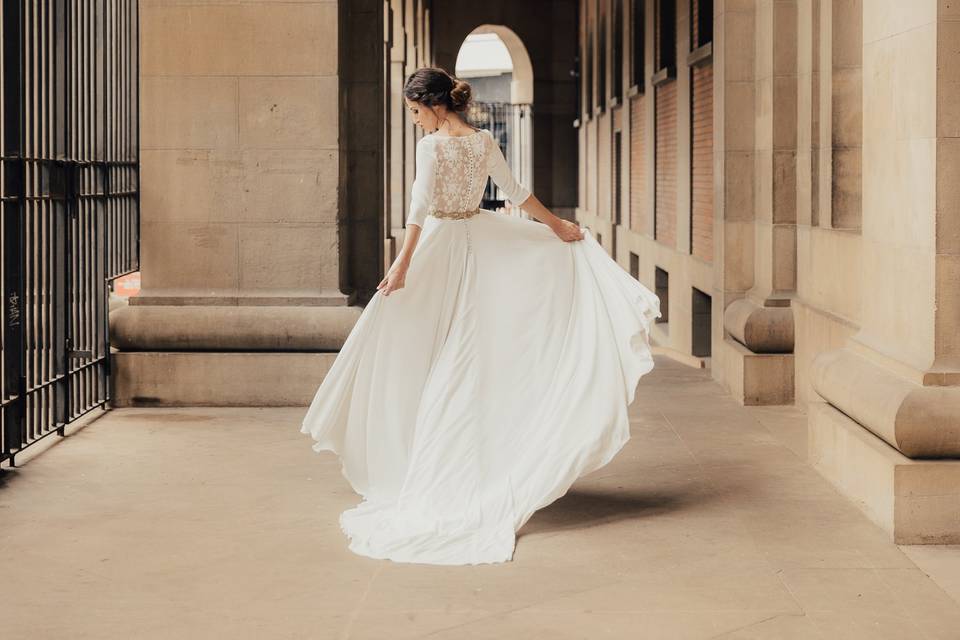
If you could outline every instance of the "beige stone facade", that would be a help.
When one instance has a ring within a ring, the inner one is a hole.
[[[900,542],[956,542],[960,540],[960,415],[956,353],[960,324],[957,284],[957,225],[954,92],[959,13],[947,2],[796,0],[683,1],[674,4],[660,1],[581,0],[581,47],[593,44],[584,78],[578,219],[596,231],[619,262],[666,299],[669,313],[654,337],[665,350],[688,356],[697,353],[704,320],[694,307],[709,295],[712,374],[743,404],[796,404],[808,413],[812,463]],[[712,67],[713,254],[702,251],[705,199],[698,189],[698,137],[707,125],[694,93],[707,67]],[[627,186],[619,207],[630,212],[617,221],[611,199],[617,179]],[[712,41],[696,38],[704,23],[697,14],[713,6]],[[610,139],[619,135],[632,142],[619,159],[611,153]],[[623,73],[622,94],[610,94],[615,72]],[[616,31],[618,3],[627,14]],[[621,64],[610,61],[615,50],[623,51]]]

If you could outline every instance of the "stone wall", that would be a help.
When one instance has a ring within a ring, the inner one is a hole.
[[[341,173],[339,151],[338,2],[325,1],[282,4],[267,1],[237,3],[147,0],[141,8],[141,137],[142,293],[137,303],[189,302],[202,298],[203,304],[326,304],[341,300],[341,256],[335,249],[339,241],[338,187]]]

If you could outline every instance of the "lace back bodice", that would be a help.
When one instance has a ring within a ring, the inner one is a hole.
[[[475,210],[480,205],[489,175],[512,203],[520,205],[531,193],[517,181],[511,172],[500,148],[489,131],[481,129],[472,134],[458,137],[445,137],[434,134],[424,136],[416,145],[416,175],[412,191],[410,212],[407,217],[407,223],[422,226],[426,216],[438,212],[445,213]]]

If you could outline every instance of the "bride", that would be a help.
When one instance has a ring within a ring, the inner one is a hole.
[[[512,561],[518,531],[533,513],[564,495],[576,479],[607,464],[630,438],[628,411],[639,379],[654,367],[647,336],[651,322],[660,314],[658,297],[615,264],[587,230],[554,215],[513,176],[490,131],[470,127],[461,115],[471,102],[471,86],[437,68],[420,68],[406,80],[403,95],[414,123],[430,132],[416,144],[416,169],[403,247],[354,326],[303,419],[301,431],[314,439],[313,449],[338,454],[342,473],[363,502],[341,514],[339,521],[353,553],[401,562],[455,565]],[[479,208],[488,177],[537,221]]]

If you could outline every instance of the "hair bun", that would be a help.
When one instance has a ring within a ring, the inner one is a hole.
[[[469,106],[472,99],[472,88],[469,83],[463,80],[451,77],[453,82],[453,86],[450,91],[450,107],[457,112],[465,111]]]

